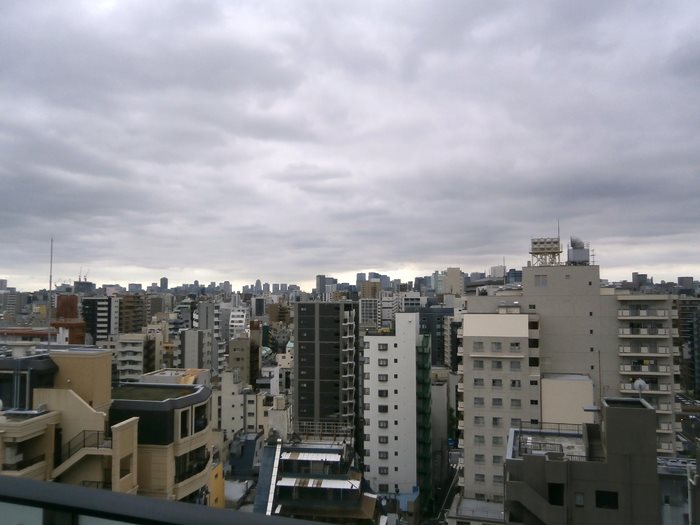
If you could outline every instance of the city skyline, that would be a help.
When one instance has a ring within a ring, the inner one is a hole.
[[[563,245],[571,234],[591,243],[603,278],[622,281],[636,271],[667,281],[700,274],[697,225],[700,221],[700,142],[699,41],[700,6],[692,1],[644,5],[603,2],[569,5],[552,2],[534,5],[368,3],[231,4],[223,3],[64,2],[53,6],[23,2],[0,5],[0,58],[4,76],[0,91],[0,170],[3,255],[0,276],[22,291],[48,287],[49,237],[55,237],[54,282],[75,281],[82,267],[92,281],[149,284],[166,275],[172,284],[229,280],[236,290],[260,277],[310,288],[317,272],[353,282],[355,272],[374,270],[405,281],[454,265],[465,271],[483,271],[505,260],[509,269],[526,265],[530,237],[555,236],[560,221]]]

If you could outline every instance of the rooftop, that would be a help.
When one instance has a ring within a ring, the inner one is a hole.
[[[198,390],[192,386],[169,385],[157,385],[128,383],[130,384],[122,384],[112,389],[112,399],[118,400],[164,401],[187,396],[194,393]]]

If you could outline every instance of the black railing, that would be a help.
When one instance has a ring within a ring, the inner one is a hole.
[[[175,478],[175,482],[176,484],[184,481],[204,471],[209,462],[210,456],[209,452],[202,460],[200,460],[191,462],[182,472],[176,473]]]
[[[112,443],[111,436],[102,431],[85,430],[82,431],[63,446],[61,453],[61,461],[62,463],[66,461],[73,455],[80,450],[87,447],[94,448],[103,448],[112,449]]]
[[[112,486],[111,482],[97,481],[91,481],[85,480],[81,482],[81,486],[91,488],[106,490],[111,490]]]
[[[41,462],[45,460],[45,454],[40,454],[40,455],[27,459],[22,460],[16,463],[8,464],[3,464],[1,468],[5,471],[19,471]]]

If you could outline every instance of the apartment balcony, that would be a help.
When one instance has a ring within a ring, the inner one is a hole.
[[[676,375],[680,374],[680,365],[673,365],[672,367],[672,371],[674,375]]]
[[[463,393],[464,391],[464,383],[460,381],[461,382],[457,383],[457,391]]]
[[[464,430],[464,420],[459,420],[458,423],[458,430]]]
[[[652,383],[648,385],[649,389],[642,392],[643,395],[672,395],[674,392],[674,385],[668,384],[658,384]],[[624,394],[633,394],[637,395],[640,393],[634,387],[633,383],[622,383],[620,386],[620,392]]]
[[[459,364],[457,367],[457,372],[459,375],[463,375],[464,371],[463,370],[463,364]]]
[[[208,454],[205,461],[193,463],[187,470],[179,473],[175,476],[175,483],[172,492],[175,500],[179,500],[184,498],[207,484],[209,480],[211,465],[211,459]]]
[[[677,329],[670,330],[667,328],[658,328],[654,327],[644,328],[628,328],[619,328],[618,333],[619,337],[624,338],[667,338],[674,331],[676,332],[675,336],[677,337]]]
[[[458,448],[462,450],[464,450],[464,439],[459,439],[458,442]]]
[[[458,401],[457,410],[460,412],[464,412],[464,403],[465,402],[461,401],[459,403]]]
[[[637,376],[641,375],[658,376],[668,375],[673,370],[671,366],[667,365],[637,365],[623,364],[619,366],[619,371],[621,375],[630,375]]]
[[[4,476],[45,480],[46,466],[47,466],[45,454],[41,454],[34,457],[20,460],[14,463],[6,464],[2,464],[2,469],[0,473]]]
[[[661,309],[640,309],[628,308],[626,309],[619,309],[617,314],[619,319],[625,320],[650,319],[656,319],[663,320],[668,318],[669,314],[669,310]]]
[[[618,355],[622,357],[628,356],[631,357],[667,357],[671,355],[671,350],[668,346],[630,345],[620,345],[618,351]],[[673,347],[674,351],[678,347]]]
[[[462,346],[461,345],[457,347],[457,356],[459,357],[463,357],[464,355],[464,350]]]
[[[659,423],[656,430],[657,433],[672,433],[673,431],[673,425],[670,423]]]
[[[672,443],[666,442],[657,442],[657,453],[664,454],[669,454],[674,453],[674,447]]]
[[[658,414],[672,414],[673,404],[669,403],[657,403],[659,404],[653,406]]]

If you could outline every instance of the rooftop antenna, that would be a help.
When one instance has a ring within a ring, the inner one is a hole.
[[[53,237],[51,237],[50,244],[50,280],[49,284],[48,301],[48,319],[47,342],[47,346],[50,351],[51,339],[51,319],[52,297],[52,277],[53,255]]]

